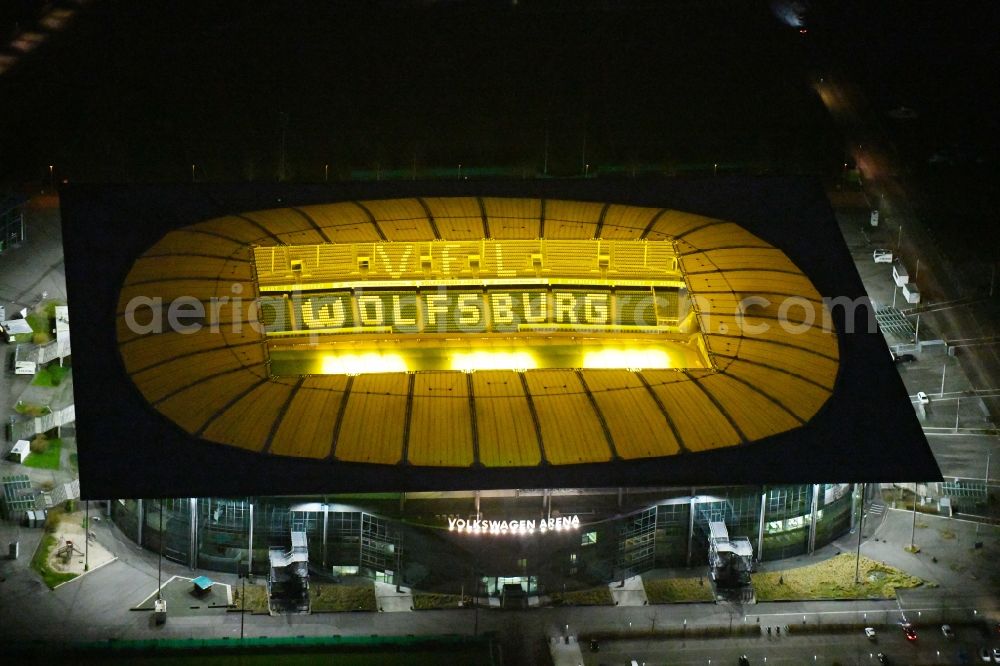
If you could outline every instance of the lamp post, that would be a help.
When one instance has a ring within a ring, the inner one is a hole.
[[[912,552],[915,548],[914,540],[915,538],[916,511],[917,493],[917,482],[913,482],[914,487],[912,503],[912,517],[911,534],[910,549]]]
[[[191,180],[193,184],[195,181],[195,164],[191,164]]]
[[[85,551],[85,562],[84,571],[89,571],[89,544],[90,536],[89,513],[89,499],[85,503],[85,533],[84,537]]]
[[[240,574],[242,590],[241,595],[240,622],[240,637],[241,643],[244,639],[245,631],[244,632],[245,624],[245,611],[246,599],[245,592],[246,572],[241,570]]]
[[[253,517],[250,508],[252,504],[252,498],[247,496],[247,507],[248,511],[243,514],[247,516],[248,533],[247,534],[248,541],[247,542],[248,553],[247,564],[240,566],[240,574],[242,590],[241,595],[240,622],[240,638],[242,642],[244,638],[245,612],[246,599],[245,588],[246,578],[249,576],[252,559],[252,523]]]
[[[163,533],[163,500],[159,499],[159,533],[158,538],[159,542],[158,565],[158,575],[157,598],[158,600],[162,599],[162,566],[163,544],[164,540]]]
[[[49,165],[50,179],[50,187],[54,187],[54,165]]]
[[[984,489],[986,494],[987,502],[987,507],[989,503],[989,491],[988,486],[989,482],[990,460],[991,453],[988,451],[986,455],[986,465],[984,483]]]
[[[324,182],[328,182],[329,178],[329,164],[325,164],[324,167]]]
[[[861,483],[861,495],[860,516],[858,526],[858,537],[856,559],[855,584],[860,583],[860,554],[863,530],[863,523],[865,514],[864,510],[865,494],[865,483]]]

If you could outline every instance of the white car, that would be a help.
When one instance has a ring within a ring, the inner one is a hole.
[[[866,637],[871,640],[874,640],[876,636],[876,632],[875,628],[871,627],[865,627],[864,632]]]
[[[994,663],[1000,663],[1000,648],[993,648],[992,653],[992,655]]]
[[[916,394],[917,401],[921,404],[927,405],[930,401],[929,398],[925,392],[921,391]]]
[[[893,263],[893,252],[888,249],[875,249],[873,252],[873,259],[875,263]]]

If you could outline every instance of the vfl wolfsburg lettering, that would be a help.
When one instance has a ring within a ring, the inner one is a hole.
[[[645,327],[677,324],[678,316],[678,289],[634,290],[588,289],[576,287],[512,289],[508,288],[480,289],[460,288],[426,290],[348,290],[316,294],[296,294],[286,297],[265,296],[260,299],[261,323],[268,333],[276,334],[347,331],[362,332],[367,328],[405,333],[506,333],[544,325],[576,326],[612,331],[616,326]]]

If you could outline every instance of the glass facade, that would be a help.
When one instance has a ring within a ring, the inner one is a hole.
[[[111,503],[111,517],[126,536],[152,551],[162,550],[164,557],[195,568],[233,573],[248,561],[256,574],[266,573],[269,546],[289,547],[291,530],[306,531],[312,567],[328,576],[361,575],[431,591],[493,593],[501,579],[529,581],[534,594],[557,589],[578,589],[636,575],[652,569],[700,566],[708,560],[708,522],[724,521],[731,537],[748,537],[757,560],[774,560],[801,555],[826,544],[850,530],[856,506],[852,483],[695,489],[630,490],[498,491],[482,494],[490,515],[532,520],[577,516],[580,528],[532,535],[462,533],[447,529],[450,520],[478,516],[478,495],[416,496],[406,505],[403,496],[351,496],[349,505],[332,501],[339,498],[288,498],[116,500]]]

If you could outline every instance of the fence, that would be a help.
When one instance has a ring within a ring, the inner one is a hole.
[[[17,363],[25,361],[29,362],[33,362],[38,366],[59,359],[64,358],[71,355],[71,349],[70,340],[68,339],[52,341],[38,346],[22,344],[17,345],[15,349],[15,368]]]
[[[11,422],[10,427],[10,439],[14,441],[21,439],[31,440],[35,435],[46,432],[60,426],[75,422],[75,405],[69,405],[63,409],[37,417]]]

